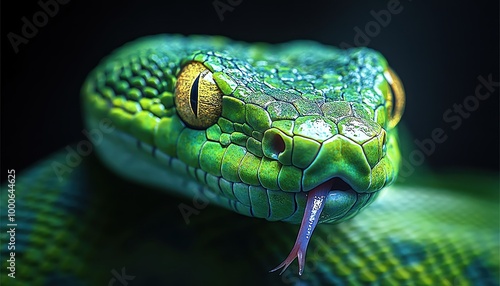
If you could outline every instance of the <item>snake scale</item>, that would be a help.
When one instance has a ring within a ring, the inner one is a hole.
[[[472,193],[413,186],[389,186],[396,180],[401,158],[396,127],[403,112],[404,92],[399,79],[379,53],[367,48],[343,50],[309,41],[299,41],[276,45],[262,43],[250,44],[215,36],[158,35],[140,39],[123,46],[108,57],[89,75],[82,88],[84,119],[93,144],[84,150],[82,143],[57,153],[16,177],[16,279],[7,275],[9,250],[2,245],[2,282],[6,285],[121,285],[206,284],[231,285],[235,282],[308,285],[498,285],[499,271],[498,203],[491,189]],[[183,203],[166,195],[164,191],[187,198]],[[9,233],[2,230],[2,242],[9,240]],[[7,186],[2,186],[2,200],[6,200]],[[282,276],[266,272],[281,270]],[[86,150],[89,156],[77,156]]]

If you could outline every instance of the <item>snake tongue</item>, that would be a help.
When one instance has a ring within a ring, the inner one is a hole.
[[[299,275],[302,275],[304,267],[307,247],[315,227],[319,220],[320,215],[323,209],[326,198],[333,184],[332,180],[328,180],[328,181],[316,187],[307,193],[307,202],[301,224],[294,246],[286,259],[278,266],[269,272],[273,272],[279,269],[283,268],[279,275],[281,275],[293,261],[297,256],[299,265]]]

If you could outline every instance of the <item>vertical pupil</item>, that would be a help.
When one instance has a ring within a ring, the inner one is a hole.
[[[193,83],[193,84],[190,91],[190,102],[191,108],[196,118],[197,116],[198,118],[198,90],[199,80],[201,75],[202,74],[198,75]]]

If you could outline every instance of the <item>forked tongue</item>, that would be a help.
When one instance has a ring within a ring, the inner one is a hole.
[[[293,261],[297,256],[299,265],[299,275],[302,275],[305,264],[305,260],[307,247],[315,227],[317,224],[324,205],[325,200],[332,186],[332,180],[328,180],[328,181],[316,187],[307,193],[307,202],[301,224],[294,246],[286,259],[278,266],[269,272],[273,272],[282,268],[281,275]]]

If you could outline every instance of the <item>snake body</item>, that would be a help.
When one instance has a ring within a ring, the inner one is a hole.
[[[362,213],[397,176],[400,158],[396,127],[402,112],[402,88],[396,75],[378,52],[365,48],[342,50],[312,42],[296,42],[276,45],[235,42],[222,37],[159,35],[138,40],[124,46],[105,59],[88,77],[82,88],[82,101],[87,129],[94,133],[94,146],[100,160],[117,175],[132,181],[192,199],[192,205],[180,204],[173,208],[189,223],[199,216],[210,216],[206,205],[214,204],[250,217],[302,225],[289,257],[274,270],[291,266],[302,278],[285,273],[282,278],[292,282],[327,283],[405,283],[415,284],[496,282],[498,278],[498,251],[492,255],[491,250],[498,248],[498,233],[494,225],[497,205],[456,195],[454,199],[441,192],[433,194],[431,190],[393,189]],[[85,276],[91,248],[103,241],[96,236],[105,233],[109,239],[127,240],[135,236],[129,231],[119,230],[116,235],[106,231],[116,214],[106,209],[111,197],[121,195],[108,189],[107,179],[96,173],[92,164],[85,162],[73,170],[57,163],[68,159],[62,152],[20,177],[18,185],[19,217],[37,217],[63,228],[56,235],[57,243],[45,252],[35,248],[44,242],[36,227],[23,229],[34,239],[21,240],[19,252],[42,272],[31,284],[52,285],[48,281],[96,282],[106,275]],[[279,229],[263,225],[259,220],[258,227],[252,224],[247,228],[254,233],[241,241],[261,241],[270,245],[260,252],[269,253],[268,262],[259,262],[269,269],[272,257],[285,254],[281,246],[290,242],[294,225],[281,224]],[[232,230],[217,225],[223,218],[206,223],[223,236]],[[309,241],[315,250],[307,256],[313,265],[310,274],[306,267],[306,251]],[[19,281],[28,276],[29,268],[20,262]],[[45,255],[58,263],[36,263],[40,258]],[[448,228],[453,235],[443,239],[443,228]],[[99,231],[90,236],[87,229],[93,225]],[[86,239],[82,245],[67,242],[75,239]],[[418,212],[437,223],[424,222]],[[142,209],[131,202],[130,211]],[[27,193],[23,188],[34,188],[38,191]],[[297,266],[291,264],[296,256],[300,259]],[[279,241],[268,241],[270,235]],[[130,223],[140,228],[140,222]],[[157,197],[157,192],[146,196]]]

